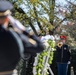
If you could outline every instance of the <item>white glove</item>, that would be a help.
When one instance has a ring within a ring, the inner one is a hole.
[[[9,14],[8,18],[13,27],[14,27],[22,31],[25,31],[25,27],[17,20],[15,19],[10,15]]]
[[[68,64],[71,64],[70,60],[69,62],[68,60]]]

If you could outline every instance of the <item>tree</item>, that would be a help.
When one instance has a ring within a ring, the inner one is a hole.
[[[65,22],[65,26],[63,26],[59,27],[63,30],[63,29],[67,32],[62,34],[69,36],[68,37],[68,41],[69,45],[74,46],[75,46],[76,42],[75,43],[76,38],[75,33],[76,35],[75,31],[76,25],[76,12],[75,14],[76,10],[76,5],[74,3],[76,2],[67,1],[67,6],[66,6],[62,8],[66,8],[67,11],[63,14],[66,14],[64,15],[64,19],[62,20],[66,20],[63,22]],[[63,13],[61,10],[59,11]],[[64,25],[64,24],[63,23],[63,25]]]
[[[12,0],[14,1],[10,0],[14,5],[15,9],[15,12],[17,13],[14,14],[16,18],[20,20],[22,23],[27,24],[22,20],[26,20],[28,18],[32,20],[28,20],[27,20],[29,24],[29,21],[33,20],[31,21],[37,22],[37,24],[42,32],[45,32],[45,30],[44,30],[46,27],[50,30],[54,27],[52,26],[54,18],[54,13],[53,15],[54,11],[55,2],[56,1],[51,0],[47,1],[49,0],[41,0],[43,1],[35,0],[36,1],[32,0],[34,1],[30,0],[31,1],[25,0],[27,1],[19,0],[17,3],[17,0]],[[29,10],[28,9],[28,13],[27,14],[24,10],[26,9],[24,8],[19,7],[21,6],[19,5],[24,4],[25,7],[26,5]],[[36,35],[37,33],[37,32],[33,26],[34,25],[31,25],[35,33]],[[51,19],[48,20],[45,16],[42,15],[48,15],[46,16]],[[21,14],[20,10],[24,11],[21,13],[23,14]],[[22,17],[18,16],[19,15],[22,15],[20,16]],[[51,2],[51,1],[52,1],[52,5]],[[38,9],[39,6],[39,11]],[[23,17],[24,15],[24,19]]]

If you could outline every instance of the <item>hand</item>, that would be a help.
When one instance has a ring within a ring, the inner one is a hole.
[[[25,27],[17,20],[15,20],[15,27],[22,31],[25,31]]]
[[[69,62],[68,60],[68,64],[71,64],[70,60]]]
[[[25,31],[25,27],[17,20],[13,18],[13,17],[9,15],[8,17],[9,21],[12,25],[14,27],[18,29],[18,30]]]

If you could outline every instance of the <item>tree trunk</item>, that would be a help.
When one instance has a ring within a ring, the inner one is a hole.
[[[38,37],[38,34],[36,30],[31,21],[30,19],[29,24],[33,30],[36,36],[37,35]]]
[[[54,11],[55,5],[55,0],[49,0],[49,1],[50,13],[49,14],[50,22],[53,26],[54,15]]]
[[[39,21],[38,22],[38,17],[35,6],[34,7],[34,12],[36,16],[37,23],[41,31],[43,31],[43,29]]]

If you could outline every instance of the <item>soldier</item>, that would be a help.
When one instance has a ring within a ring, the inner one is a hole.
[[[26,53],[26,52],[31,54],[35,54],[39,52],[42,52],[44,49],[44,47],[41,41],[39,41],[39,40],[35,35],[31,35],[27,32],[25,31],[25,27],[21,25],[20,27],[20,25],[14,26],[16,25],[12,25],[15,27],[11,29],[8,25],[11,20],[10,19],[9,15],[11,15],[11,11],[9,10],[12,10],[13,6],[10,2],[5,0],[1,0],[0,3],[0,75],[12,75],[12,73],[20,59],[20,54],[23,58],[24,56],[23,52]],[[14,29],[15,28],[19,31],[15,31]]]
[[[60,36],[60,41],[57,46],[56,49],[56,54],[57,52],[56,57],[58,70],[58,75],[67,75],[68,68],[68,64],[70,64],[70,55],[69,48],[67,44],[65,44],[66,38],[66,36]]]

